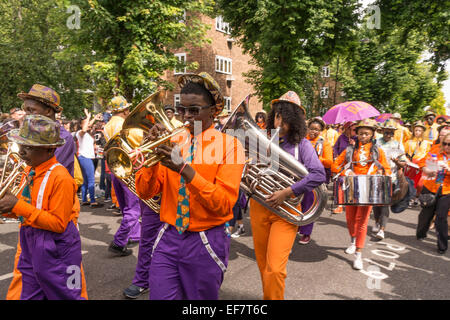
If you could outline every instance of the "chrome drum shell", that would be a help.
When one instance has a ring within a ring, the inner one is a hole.
[[[381,206],[390,205],[392,201],[392,179],[390,176],[380,175],[356,175],[354,176],[339,176],[333,186],[334,204],[339,205],[361,206],[364,205]]]

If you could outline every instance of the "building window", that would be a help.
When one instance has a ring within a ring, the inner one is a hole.
[[[215,71],[220,73],[231,74],[232,74],[232,59],[219,56],[216,56],[216,62]]]
[[[322,87],[320,93],[320,97],[323,98],[328,98],[329,88],[327,87]]]
[[[231,97],[224,97],[224,109],[228,111],[230,114],[231,110]]]
[[[175,108],[179,106],[178,105],[180,104],[180,94],[174,94],[174,106]]]
[[[218,16],[217,18],[216,16],[216,30],[222,32],[227,33],[225,34],[230,34],[231,28],[230,30],[229,23],[223,21],[223,17],[222,16]]]
[[[322,67],[322,77],[330,77],[330,68],[329,66],[326,66]]]
[[[178,53],[174,55],[177,57],[178,61],[184,64],[186,64],[186,53]],[[175,75],[179,74],[183,74],[186,73],[186,67],[182,68],[184,69],[179,69],[175,68],[174,73]]]

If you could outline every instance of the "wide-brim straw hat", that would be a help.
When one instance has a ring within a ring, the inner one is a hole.
[[[373,119],[367,118],[369,119],[360,120],[356,125],[355,129],[358,130],[359,128],[366,127],[371,129],[375,131],[376,131],[378,127],[377,122]]]
[[[421,121],[420,120],[415,122],[414,122],[412,126],[413,130],[416,127],[422,127],[425,131],[426,129],[426,128],[425,124]]]
[[[426,117],[431,115],[436,117],[436,113],[432,111],[427,111],[425,115],[424,114],[423,118],[427,118]]]
[[[215,102],[216,111],[213,117],[217,117],[222,111],[224,109],[225,101],[219,85],[215,79],[212,76],[206,72],[202,72],[198,74],[187,74],[181,75],[178,79],[178,84],[182,89],[187,83],[191,82],[198,83],[204,86],[206,90],[210,92]]]
[[[326,127],[326,123],[322,120],[323,119],[319,116],[313,118],[308,120],[308,128],[311,123],[316,122],[320,123],[323,129],[327,128]]]
[[[60,137],[60,124],[47,117],[40,115],[27,115],[24,120],[20,128],[9,131],[7,135],[9,140],[20,145],[43,147],[58,147],[65,144],[65,140]]]
[[[116,96],[112,98],[109,104],[109,105],[111,112],[116,113],[122,112],[131,106],[131,103],[128,103],[125,97],[121,96]]]
[[[304,107],[301,105],[301,101],[298,95],[293,91],[288,91],[279,98],[271,101],[271,108],[275,103],[280,102],[287,102],[293,104],[298,107],[303,111],[304,115],[306,115],[306,111]]]
[[[389,119],[384,122],[379,124],[379,127],[383,129],[397,130],[396,123],[395,124],[394,120]]]
[[[17,95],[22,100],[30,99],[38,101],[52,108],[57,113],[61,112],[64,109],[60,105],[60,96],[56,91],[51,88],[38,84],[34,84],[28,93],[22,92]]]

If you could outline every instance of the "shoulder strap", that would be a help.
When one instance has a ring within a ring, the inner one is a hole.
[[[63,166],[59,163],[56,163],[47,171],[45,176],[40,186],[37,199],[36,207],[41,210],[42,208],[43,197],[46,186],[51,173],[54,168],[58,166]]]

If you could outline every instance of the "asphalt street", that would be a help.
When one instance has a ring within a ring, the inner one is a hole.
[[[285,298],[291,300],[344,300],[357,299],[372,300],[399,299],[403,300],[450,299],[450,252],[443,255],[437,254],[436,235],[434,230],[430,231],[426,240],[418,241],[415,237],[415,229],[419,212],[419,208],[406,210],[399,214],[391,214],[386,231],[386,238],[380,242],[372,236],[373,217],[370,221],[366,246],[363,252],[364,270],[358,271],[352,269],[353,256],[343,253],[350,241],[345,222],[345,213],[331,215],[329,210],[324,211],[320,218],[316,221],[312,236],[312,241],[307,245],[298,244],[297,239],[288,262],[286,283]],[[138,246],[133,248],[133,255],[126,257],[114,257],[107,249],[122,219],[103,208],[82,207],[79,222],[82,243],[83,259],[89,299],[98,300],[118,300],[125,299],[122,294],[123,289],[130,285],[134,275],[138,252]],[[220,299],[233,300],[258,300],[262,298],[261,282],[255,258],[248,214],[244,218],[246,234],[231,241],[229,263],[220,292]],[[0,225],[0,299],[4,299],[12,276],[13,262],[18,236],[18,223],[8,223]],[[148,299],[148,293],[138,298],[144,300]]]

